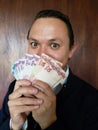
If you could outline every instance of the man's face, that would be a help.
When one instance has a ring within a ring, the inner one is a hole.
[[[40,56],[43,52],[44,53],[59,61],[63,63],[63,67],[64,69],[68,61],[68,59],[72,57],[74,51],[73,50],[73,46],[71,50],[69,46],[70,42],[69,44],[70,41],[68,35],[68,31],[66,26],[64,22],[56,18],[41,18],[37,20],[36,20],[32,26],[30,31],[28,41],[29,39],[28,53],[32,54],[36,54]]]

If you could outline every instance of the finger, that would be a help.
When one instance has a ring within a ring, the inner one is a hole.
[[[37,88],[41,91],[45,93],[46,95],[51,96],[54,94],[54,93],[51,87],[46,83],[39,80],[34,80],[32,83],[33,86]]]
[[[14,112],[14,115],[18,115],[18,114],[26,112],[30,112],[34,110],[39,108],[40,106],[39,105],[35,105],[27,106],[28,105],[24,106],[26,105],[22,106],[16,106],[18,105],[11,107],[10,108],[11,113]]]
[[[43,103],[41,104],[46,104],[48,107],[48,105],[54,103],[52,102],[56,102],[56,95],[55,94],[51,94],[51,96],[48,96],[44,93],[40,91],[36,94],[35,98],[36,96],[37,99],[41,99]]]
[[[42,100],[40,99],[32,98],[22,97],[17,99],[11,100],[8,101],[8,105],[11,107],[12,106],[19,106],[28,105],[26,106],[38,105],[42,104]]]
[[[14,90],[15,90],[22,86],[30,86],[32,84],[31,81],[30,81],[26,79],[21,79],[23,80],[17,80],[15,85]]]
[[[36,95],[37,94],[39,90],[38,89],[31,86],[28,87],[28,86],[24,87],[20,87],[13,92],[13,93],[9,95],[9,100],[13,99],[18,98],[25,95]]]

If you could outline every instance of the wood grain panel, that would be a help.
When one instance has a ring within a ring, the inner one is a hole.
[[[48,0],[50,1],[44,0],[34,0],[36,1],[28,0],[0,0],[0,54],[1,58],[0,63],[0,107],[1,107],[4,97],[10,83],[13,79],[11,72],[11,66],[13,62],[22,56],[26,52],[27,48],[27,42],[26,38],[27,32],[30,26],[31,26],[32,20],[36,13],[37,12],[42,9],[46,9],[48,8],[53,9],[57,9],[61,11],[62,11],[69,16],[72,23],[75,35],[75,41],[78,45],[78,49],[73,57],[69,63],[74,73],[91,84],[95,87],[98,88],[98,80],[97,82],[98,76],[98,37],[97,39],[98,33],[98,20],[97,13],[98,13],[97,9],[98,1],[96,0],[73,0],[75,1],[69,0],[59,0],[61,1],[53,0]]]

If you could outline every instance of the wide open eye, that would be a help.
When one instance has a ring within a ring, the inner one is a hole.
[[[51,43],[51,48],[54,49],[58,49],[60,45],[57,43]]]
[[[38,43],[36,42],[32,42],[30,43],[32,47],[32,48],[36,48],[38,45]]]

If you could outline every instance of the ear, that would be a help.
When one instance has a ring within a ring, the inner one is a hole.
[[[71,58],[75,52],[78,46],[78,45],[74,43],[74,44],[71,48],[69,54],[69,59],[71,59]]]

